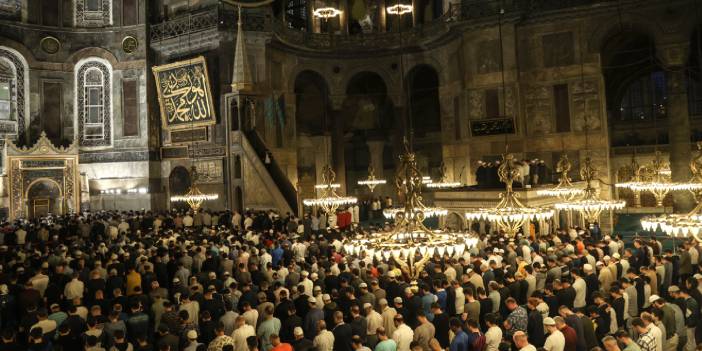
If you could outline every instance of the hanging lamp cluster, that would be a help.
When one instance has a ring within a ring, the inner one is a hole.
[[[465,213],[465,217],[469,220],[486,220],[495,224],[510,237],[515,236],[519,229],[532,220],[544,220],[553,217],[553,209],[544,207],[528,207],[518,200],[518,195],[513,190],[513,183],[520,173],[519,168],[516,166],[513,154],[502,154],[502,162],[498,170],[498,174],[500,181],[504,183],[506,191],[500,194],[501,201],[493,208],[479,208]]]
[[[578,212],[590,223],[598,221],[600,214],[606,210],[617,210],[626,207],[626,202],[622,200],[611,200],[601,199],[597,191],[592,185],[592,181],[597,178],[597,171],[592,163],[592,160],[589,156],[584,159],[584,165],[581,169],[580,174],[582,179],[586,180],[586,186],[582,198],[576,200],[559,202],[555,204],[555,208],[559,210],[568,210]]]
[[[354,204],[358,201],[356,197],[344,196],[339,195],[336,190],[341,187],[339,183],[334,183],[335,179],[335,173],[328,164],[322,168],[322,183],[314,186],[320,193],[320,195],[313,199],[304,199],[302,203],[306,206],[315,207],[319,207],[327,213],[334,213],[341,206]]]
[[[189,189],[185,194],[181,195],[174,195],[170,197],[170,202],[186,202],[193,211],[197,212],[205,201],[211,201],[216,200],[220,197],[215,193],[204,193],[197,187],[198,173],[196,167],[192,166],[190,171],[190,175],[192,184]]]
[[[430,230],[422,223],[431,209],[424,205],[421,193],[423,178],[418,168],[414,152],[410,151],[409,143],[405,141],[405,152],[399,157],[400,163],[395,181],[399,197],[405,199],[404,207],[393,214],[395,220],[393,228],[389,230],[370,233],[362,233],[345,240],[342,247],[346,253],[360,256],[364,254],[377,259],[388,261],[393,260],[411,279],[417,279],[426,264],[432,256],[437,255],[461,256],[467,250],[478,244],[478,237],[465,234],[439,230]]]
[[[375,174],[373,166],[369,166],[368,171],[368,176],[366,179],[360,180],[357,183],[358,185],[367,186],[371,192],[373,192],[375,187],[379,185],[384,185],[388,182],[384,179],[381,179],[377,178]]]
[[[648,164],[637,169],[632,180],[624,183],[617,183],[616,186],[622,188],[627,188],[636,192],[649,192],[653,194],[656,200],[656,206],[663,207],[663,201],[667,194],[673,191],[697,191],[702,190],[702,182],[689,181],[687,182],[672,182],[669,175],[670,171],[669,163],[662,161],[661,151],[656,151],[654,159]]]
[[[441,162],[440,171],[440,178],[438,182],[431,182],[426,184],[427,188],[440,189],[444,189],[457,188],[463,186],[461,182],[449,181],[447,175],[447,169],[444,162]]]
[[[567,153],[562,153],[560,158],[556,165],[556,171],[560,173],[559,182],[555,187],[551,188],[537,190],[537,194],[541,196],[547,196],[556,197],[563,201],[570,201],[584,194],[584,190],[573,185],[568,174],[572,168],[572,164],[568,158]]]
[[[683,214],[666,214],[659,216],[652,216],[644,217],[641,221],[642,228],[647,231],[655,231],[659,229],[673,237],[681,237],[685,238],[692,237],[698,242],[702,242],[702,188],[694,188],[690,190],[695,197],[697,204],[694,209],[687,213]],[[694,184],[702,183],[702,142],[697,142],[698,155],[690,161],[689,167],[692,174],[692,177],[689,183]]]

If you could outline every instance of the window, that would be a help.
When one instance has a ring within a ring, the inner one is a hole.
[[[90,59],[85,62],[79,63],[77,72],[76,83],[77,104],[76,105],[76,116],[78,124],[78,132],[81,146],[107,146],[111,145],[111,128],[112,124],[111,105],[111,69],[106,61],[99,59]]]
[[[485,91],[485,118],[496,118],[500,117],[499,96],[497,89],[490,89]]]
[[[48,26],[59,26],[60,20],[59,16],[60,14],[60,0],[44,0],[41,7],[42,19],[42,24]]]
[[[0,120],[12,120],[12,111],[11,86],[9,81],[4,82],[0,81]]]
[[[620,105],[619,116],[621,121],[636,120],[652,120],[654,115],[658,119],[666,117],[666,113],[665,106],[667,98],[665,74],[661,71],[657,71],[632,81],[626,89],[622,97]],[[694,86],[690,89],[694,92]]]
[[[302,29],[307,29],[307,0],[287,0],[286,10],[286,14],[285,18],[291,28]]]
[[[122,107],[123,129],[123,136],[127,137],[134,136],[138,136],[139,132],[138,110],[137,89],[137,79],[126,79],[122,81]]]
[[[123,0],[122,5],[122,25],[126,26],[130,25],[134,25],[138,24],[138,7],[137,0]]]
[[[75,25],[81,27],[101,27],[112,24],[111,12],[112,4],[112,0],[75,0]]]
[[[568,84],[559,84],[553,86],[554,109],[555,113],[556,121],[556,132],[570,132],[570,112],[569,103]]]
[[[42,85],[42,113],[40,117],[40,127],[42,131],[44,131],[49,139],[56,144],[59,144],[62,138],[62,86],[61,82],[55,81],[45,81]]]
[[[84,138],[88,140],[93,139],[102,139],[104,130],[103,119],[104,106],[103,103],[103,77],[101,72],[97,68],[88,70],[85,76],[85,83],[84,87],[86,100],[84,108],[85,112],[84,119]]]
[[[101,11],[102,4],[102,0],[85,0],[85,5],[86,11],[90,11],[92,12],[97,11]]]

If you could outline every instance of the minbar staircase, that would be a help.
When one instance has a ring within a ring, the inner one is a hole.
[[[285,173],[277,163],[272,154],[269,153],[270,163],[265,163],[267,148],[263,140],[255,130],[251,130],[244,133],[243,143],[247,141],[266,170],[268,174],[287,204],[292,214],[298,214],[298,202],[297,191]]]

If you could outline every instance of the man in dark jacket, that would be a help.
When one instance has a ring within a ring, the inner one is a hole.
[[[334,320],[336,324],[332,331],[334,336],[334,345],[333,349],[336,351],[353,351],[352,340],[353,334],[351,325],[344,323],[343,317],[343,313],[340,311],[336,311],[334,314]]]

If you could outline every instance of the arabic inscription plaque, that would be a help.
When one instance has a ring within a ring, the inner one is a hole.
[[[195,58],[160,66],[153,67],[153,72],[155,76],[163,126],[166,130],[175,130],[215,124],[216,120],[205,58],[200,56]]]

